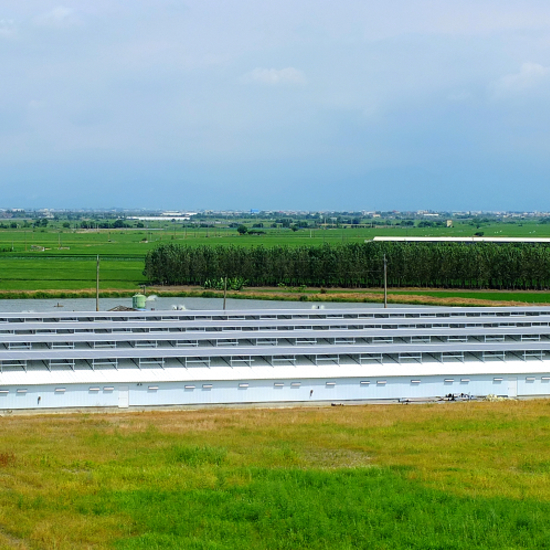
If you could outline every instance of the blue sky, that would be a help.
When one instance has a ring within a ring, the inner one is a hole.
[[[0,207],[238,209],[372,210],[376,209],[523,210],[550,210],[550,3],[541,1],[351,0],[252,0],[69,0],[61,4],[44,0],[5,0],[0,6]]]

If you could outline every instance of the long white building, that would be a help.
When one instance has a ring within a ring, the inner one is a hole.
[[[550,396],[550,308],[440,308],[206,311],[0,313],[0,410],[102,407],[134,407],[169,405],[328,401],[334,402],[433,398],[450,394],[524,396]]]

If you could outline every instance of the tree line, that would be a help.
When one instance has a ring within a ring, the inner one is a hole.
[[[418,287],[520,289],[550,289],[550,247],[544,244],[446,243],[386,243],[369,242],[332,245],[290,247],[281,245],[270,247],[258,246],[247,248],[239,246],[196,246],[170,243],[161,245],[147,254],[144,273],[150,284],[175,285],[203,285],[207,279],[226,277],[242,277],[249,286],[275,286],[279,284],[290,286],[339,287],[351,288],[381,286],[383,282],[384,255],[387,262],[388,284],[393,287],[413,286]]]

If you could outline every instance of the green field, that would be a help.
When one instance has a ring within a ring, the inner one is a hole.
[[[82,230],[63,229],[59,221],[44,229],[0,229],[0,292],[35,291],[74,291],[86,289],[93,291],[96,277],[96,255],[101,256],[100,289],[133,292],[146,282],[142,272],[144,265],[143,260],[147,252],[162,243],[171,242],[190,244],[238,244],[244,246],[260,245],[269,246],[284,244],[291,246],[360,242],[378,235],[466,235],[470,236],[481,229],[488,236],[550,236],[550,225],[532,221],[519,223],[484,223],[479,229],[475,224],[456,222],[453,228],[361,227],[350,226],[338,228],[301,229],[295,232],[287,228],[264,228],[265,235],[239,235],[236,229],[227,227],[211,228],[187,228],[168,222],[146,229]],[[389,290],[392,295],[420,294],[433,298],[434,303],[442,298],[512,300],[529,303],[550,303],[550,292],[514,292],[414,290],[397,290]]]
[[[30,290],[63,289],[74,290],[95,288],[96,282],[96,257],[65,258],[61,257],[46,258],[42,257],[34,258],[12,258],[0,256],[0,289],[5,290]],[[135,289],[145,282],[143,275],[143,258],[130,258],[118,259],[107,256],[100,259],[100,289]]]
[[[71,230],[54,227],[43,229],[0,229],[0,249],[10,249],[19,254],[32,252],[32,247],[46,247],[48,254],[58,254],[145,255],[148,250],[160,242],[173,241],[189,244],[237,244],[248,246],[261,244],[271,246],[279,244],[296,245],[317,245],[323,243],[362,242],[375,236],[472,236],[477,232],[481,231],[487,236],[530,237],[550,237],[550,225],[534,222],[506,223],[498,222],[483,224],[480,228],[469,223],[455,222],[454,227],[430,227],[426,228],[395,226],[353,227],[302,229],[295,232],[290,229],[263,227],[264,235],[239,235],[236,229],[224,227],[214,228],[184,228],[177,224],[164,223],[148,229],[100,230]]]
[[[1,417],[0,468],[0,548],[5,549],[300,549],[530,549],[550,548],[550,404],[546,401],[428,405],[380,405],[269,410],[224,410]]]

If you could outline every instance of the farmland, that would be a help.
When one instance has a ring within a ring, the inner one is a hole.
[[[51,223],[45,228],[26,228],[0,229],[0,250],[9,250],[14,253],[37,253],[42,246],[49,252],[62,255],[69,254],[134,255],[143,256],[160,242],[182,242],[186,244],[236,244],[244,246],[263,245],[267,247],[278,245],[287,245],[291,246],[363,242],[376,236],[472,236],[480,231],[486,236],[531,237],[550,237],[550,224],[531,221],[520,223],[505,223],[496,221],[491,223],[477,224],[456,221],[452,227],[429,227],[390,225],[372,225],[364,224],[359,227],[348,225],[301,228],[296,231],[282,227],[262,227],[258,234],[239,234],[236,228],[225,225],[207,227],[200,225],[185,227],[181,224],[166,222],[153,223],[147,228],[107,229],[79,229],[63,228],[60,222]],[[247,229],[252,230],[250,223]]]
[[[160,244],[175,243],[190,245],[236,245],[246,247],[262,245],[267,248],[281,244],[291,247],[309,245],[361,243],[377,235],[470,236],[481,229],[486,236],[550,236],[550,224],[528,221],[513,223],[495,222],[480,225],[469,222],[455,222],[454,227],[408,227],[396,225],[352,226],[331,227],[326,225],[313,228],[301,228],[296,231],[283,227],[266,227],[262,229],[263,234],[239,234],[236,228],[225,225],[207,227],[201,226],[188,227],[170,222],[152,223],[148,228],[94,229],[64,228],[61,222],[52,222],[45,228],[33,227],[0,229],[0,290],[4,296],[19,296],[21,292],[50,291],[54,297],[69,292],[86,290],[93,293],[95,285],[97,255],[101,257],[100,286],[102,291],[133,293],[147,282],[143,272],[145,255]],[[423,289],[420,294],[434,303],[443,303],[447,300],[490,300],[549,303],[550,297],[545,291],[497,293],[486,291],[450,291]],[[418,289],[390,289],[390,295],[398,296],[419,295]],[[305,295],[318,293],[320,289],[307,289]],[[340,290],[338,299],[344,299],[347,291]],[[197,296],[200,289],[187,290]],[[337,289],[326,292],[328,299]],[[368,292],[375,295],[380,290],[374,289]]]
[[[409,548],[548,548],[550,539],[547,517],[550,512],[550,404],[545,401],[427,405],[380,405],[268,410],[159,411],[134,413],[27,416],[3,416],[0,421],[3,436],[0,445],[0,547],[21,549],[262,548],[404,549]]]

